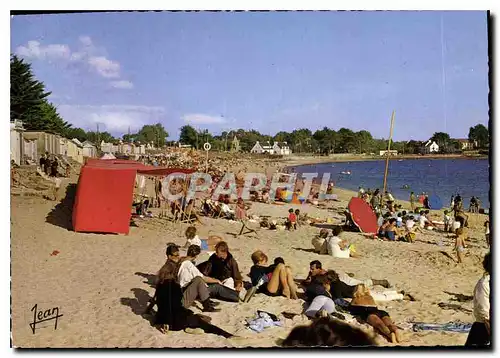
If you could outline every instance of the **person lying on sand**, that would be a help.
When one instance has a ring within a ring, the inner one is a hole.
[[[253,286],[257,286],[262,279],[263,284],[259,288],[258,292],[264,293],[271,296],[277,296],[282,295],[288,298],[297,299],[297,288],[294,281],[292,272],[290,267],[288,267],[281,263],[275,266],[265,266],[268,261],[268,257],[261,251],[259,250],[254,252],[251,256],[252,262],[255,264],[251,267],[250,274],[251,281]]]
[[[385,279],[379,280],[375,279],[361,280],[356,279],[343,272],[338,271],[338,276],[340,280],[348,285],[354,286],[360,284],[364,284],[370,287],[377,285],[387,288],[391,287],[389,281]],[[306,279],[302,283],[302,285],[306,286],[310,284],[315,276],[328,273],[322,268],[322,264],[319,260],[315,260],[310,262],[310,268],[309,273]]]
[[[167,333],[169,330],[174,331],[184,330],[188,333],[195,333],[196,329],[200,329],[206,333],[212,333],[227,338],[231,338],[235,336],[210,323],[211,318],[203,315],[195,314],[190,310],[185,307],[185,295],[181,287],[176,281],[175,270],[171,269],[175,266],[175,256],[178,260],[178,248],[174,244],[170,250],[167,248],[168,257],[171,262],[167,265],[168,261],[160,270],[158,274],[158,281],[156,285],[155,297],[158,308],[157,312],[154,318],[154,325],[163,333]],[[211,313],[216,310],[210,309]]]
[[[336,304],[342,305],[346,304],[344,299],[351,298],[355,291],[356,285],[349,285],[344,282],[340,280],[339,275],[333,270],[328,270],[327,274],[331,283],[331,290],[332,298]],[[398,292],[394,290],[386,290],[384,291],[372,292],[372,295],[375,300],[379,302],[384,302],[396,300],[414,300],[413,296],[407,294],[403,291]]]
[[[303,325],[294,327],[285,340],[279,343],[284,347],[305,347],[344,346],[348,347],[371,346],[376,346],[375,340],[369,335],[360,329],[338,320],[335,320],[327,317],[323,317],[314,321],[311,325]]]
[[[326,315],[333,315],[340,319],[345,319],[345,317],[336,311],[335,305],[330,292],[331,289],[329,280],[326,274],[321,274],[314,277],[312,283],[307,288],[305,292],[306,294],[306,301],[308,305],[304,312],[307,317],[312,318],[318,317]]]
[[[387,312],[378,309],[369,289],[364,285],[357,285],[353,294],[348,309],[351,314],[357,316],[364,321],[373,327],[377,332],[381,334],[392,343],[401,343],[401,337],[398,329]]]
[[[215,247],[215,253],[211,255],[207,261],[202,263],[197,266],[201,273],[204,275],[221,281],[224,286],[229,288],[238,292],[243,288],[243,280],[237,262],[230,252],[227,243],[221,240]],[[238,301],[238,297],[236,294],[236,301]]]

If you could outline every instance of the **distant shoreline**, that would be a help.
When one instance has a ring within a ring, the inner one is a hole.
[[[386,160],[386,157],[380,156],[366,156],[344,155],[322,157],[313,157],[303,156],[305,157],[296,156],[279,160],[286,168],[306,165],[310,165],[330,163],[352,162],[369,161],[377,161]],[[484,160],[490,158],[485,155],[470,156],[466,155],[399,155],[390,157],[390,161],[401,160],[437,159],[467,159],[471,160],[476,159]]]

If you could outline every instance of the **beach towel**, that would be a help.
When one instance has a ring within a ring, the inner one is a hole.
[[[456,322],[451,322],[443,324],[433,323],[421,323],[423,322],[414,323],[412,328],[414,332],[421,331],[443,331],[447,332],[468,333],[473,325],[469,323],[464,323],[459,321],[454,321]]]
[[[258,312],[255,317],[251,319],[247,319],[248,328],[258,333],[262,332],[265,329],[271,327],[278,326],[282,327],[282,323],[280,320],[274,321],[271,317],[267,312],[258,311]]]

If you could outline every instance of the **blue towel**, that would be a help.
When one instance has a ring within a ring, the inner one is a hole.
[[[247,319],[248,328],[258,333],[262,332],[265,328],[276,326],[282,326],[282,322],[280,321],[273,321],[271,317],[266,313],[264,312],[260,312],[252,319]]]
[[[462,333],[468,333],[473,325],[469,323],[455,322],[451,322],[443,324],[431,324],[419,322],[413,324],[413,331],[442,331]]]

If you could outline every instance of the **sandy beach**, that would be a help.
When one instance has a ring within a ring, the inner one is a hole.
[[[128,235],[105,235],[76,233],[68,229],[71,212],[70,200],[52,201],[35,196],[11,196],[12,302],[12,334],[14,347],[112,348],[116,347],[273,347],[278,339],[285,338],[293,326],[308,322],[304,316],[297,316],[292,320],[283,318],[283,327],[274,327],[257,334],[247,328],[244,320],[254,316],[257,310],[263,310],[279,315],[283,312],[301,313],[304,301],[258,294],[248,303],[221,303],[222,312],[209,313],[214,324],[241,337],[237,340],[228,340],[211,334],[193,335],[183,332],[170,332],[164,335],[152,326],[152,318],[142,314],[154,292],[152,285],[154,275],[165,261],[165,247],[168,242],[185,243],[184,232],[188,224],[179,225],[158,217],[138,219]],[[388,279],[395,288],[412,293],[418,301],[395,301],[379,304],[380,308],[389,312],[397,325],[404,329],[410,322],[443,323],[455,321],[472,322],[472,300],[458,301],[461,295],[471,296],[475,284],[482,274],[481,260],[488,251],[483,232],[484,215],[470,214],[469,246],[463,265],[456,265],[452,240],[442,233],[431,231],[418,235],[416,243],[390,242],[368,239],[360,233],[344,232],[343,237],[355,245],[360,258],[340,259],[311,252],[311,238],[321,229],[311,226],[302,226],[296,231],[273,231],[257,228],[259,223],[249,223],[257,230],[257,234],[238,237],[232,235],[239,230],[240,224],[221,219],[202,218],[203,225],[197,225],[200,235],[218,234],[227,241],[245,279],[251,266],[250,254],[260,248],[272,259],[280,255],[292,268],[296,279],[303,279],[307,276],[310,260],[320,260],[324,267],[351,273],[357,278]],[[402,331],[405,346],[464,345],[467,333],[416,332],[406,329]],[[300,206],[301,212],[338,223],[343,219],[341,212],[355,193],[337,188],[338,200],[330,203],[328,208],[319,208],[309,205]],[[35,304],[42,311],[58,307],[60,316],[56,331],[52,320],[38,325],[34,335],[30,327],[33,317],[32,309]],[[284,218],[289,208],[299,206],[253,203],[250,214],[268,215],[274,218]],[[77,175],[64,180],[60,199],[64,198],[64,186],[77,180]],[[378,335],[379,345],[392,345]],[[265,169],[265,165],[257,164],[248,170]],[[434,220],[442,220],[442,213],[435,212]],[[357,324],[371,333],[370,326]],[[203,253],[198,262],[209,256]],[[153,209],[155,215],[159,209]]]

